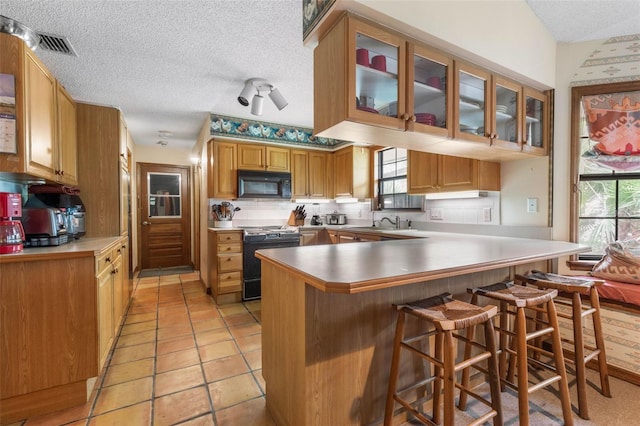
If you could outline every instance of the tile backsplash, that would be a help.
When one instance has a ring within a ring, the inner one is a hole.
[[[396,215],[400,217],[402,227],[407,227],[408,221],[412,221],[412,226],[426,229],[430,223],[435,224],[465,224],[500,225],[500,192],[489,191],[486,197],[469,199],[425,200],[423,211],[411,212],[389,210],[372,212],[370,201],[354,203],[337,203],[333,201],[327,203],[305,204],[308,224],[313,214],[319,214],[324,223],[324,215],[335,212],[347,214],[347,224],[366,226],[379,221],[385,216],[394,219]],[[230,201],[234,206],[242,208],[234,215],[234,226],[258,226],[265,225],[278,226],[286,224],[291,212],[298,204],[287,201],[257,200],[233,200],[209,199],[209,205],[219,204],[223,201]]]

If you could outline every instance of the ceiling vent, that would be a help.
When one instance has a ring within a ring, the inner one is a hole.
[[[66,37],[51,34],[43,33],[37,33],[41,36],[41,40],[38,48],[41,49],[63,54],[74,56],[78,56],[77,54]]]

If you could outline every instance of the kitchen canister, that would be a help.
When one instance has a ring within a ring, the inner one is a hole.
[[[357,64],[364,66],[369,67],[370,63],[369,62],[369,53],[367,49],[361,48],[356,50],[356,60]]]

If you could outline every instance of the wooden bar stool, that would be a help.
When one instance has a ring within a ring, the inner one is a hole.
[[[557,382],[565,426],[573,426],[573,420],[568,385],[554,300],[558,292],[551,289],[546,290],[518,285],[511,281],[506,281],[483,287],[468,289],[472,296],[472,304],[478,304],[478,295],[500,302],[500,322],[496,330],[499,334],[499,368],[502,385],[517,390],[519,407],[519,424],[529,425],[529,394]],[[538,383],[529,385],[528,363],[555,373]],[[551,334],[553,353],[547,352],[528,343],[530,340]],[[546,321],[539,315],[528,319],[537,323],[535,331],[527,332],[527,310],[546,314]],[[529,349],[532,353],[543,352],[555,360],[554,366],[529,356]],[[461,382],[463,388],[468,387],[469,375],[465,369]],[[458,408],[464,409],[466,401],[462,393]],[[509,324],[509,316],[516,316],[512,328]],[[507,354],[509,354],[509,367],[507,368]],[[517,366],[517,383],[514,381]]]
[[[497,314],[497,307],[493,306],[480,307],[461,301],[452,299],[450,294],[445,293],[438,296],[393,306],[398,312],[386,406],[384,424],[391,425],[396,401],[424,424],[435,425],[441,423],[440,406],[441,391],[444,383],[444,426],[454,426],[454,414],[455,410],[454,395],[456,387],[488,406],[490,410],[472,423],[479,425],[493,418],[493,425],[503,425],[494,329],[492,319]],[[400,357],[402,348],[434,365],[434,372],[432,376],[397,391]],[[456,374],[459,370],[487,359],[489,380],[491,392],[491,402],[456,382]],[[434,382],[431,420],[417,407],[425,402],[421,397],[414,401],[408,401],[400,395],[423,387]],[[433,325],[434,329],[416,336],[405,337],[406,314]],[[481,348],[481,352],[456,364],[456,347],[454,339],[459,339],[469,345]],[[454,332],[483,323],[485,331],[485,345]],[[435,347],[432,355],[417,347],[432,336],[435,338]]]
[[[577,388],[579,417],[589,420],[586,390],[586,363],[597,357],[601,388],[600,393],[607,397],[611,397],[604,341],[601,322],[599,297],[597,287],[604,283],[600,280],[590,280],[565,276],[537,271],[532,271],[526,275],[516,275],[516,280],[534,285],[539,288],[559,290],[561,296],[570,298],[571,300],[557,300],[556,303],[572,307],[571,315],[559,312],[558,316],[572,321],[573,327],[573,339],[563,339],[563,341],[573,346],[573,356],[569,355],[567,360],[575,365],[576,384]],[[596,347],[585,345],[583,331],[584,325],[583,318],[591,314]],[[590,306],[582,303],[581,295],[589,295]]]

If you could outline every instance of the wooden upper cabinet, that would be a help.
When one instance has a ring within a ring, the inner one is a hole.
[[[0,153],[0,172],[23,174],[53,182],[58,182],[73,185],[77,185],[76,119],[75,102],[33,52],[19,39],[10,35],[0,33],[0,73],[13,75],[15,87],[15,107],[7,106],[0,107],[0,112],[15,115],[16,134],[16,148],[14,153],[8,152]]]
[[[59,142],[58,147],[58,159],[59,169],[58,178],[60,182],[72,185],[77,185],[78,181],[77,146],[77,122],[76,103],[66,91],[63,86],[58,83],[56,95],[57,107],[57,127],[58,131],[57,138]]]
[[[339,197],[370,198],[371,194],[369,169],[370,153],[369,148],[350,146],[334,152],[334,157],[335,187],[334,196]]]
[[[408,65],[407,69],[408,77],[407,94],[406,119],[408,131],[425,133],[450,138],[453,134],[453,109],[450,105],[453,94],[453,62],[452,58],[440,52],[415,43],[408,43],[408,52],[407,57]],[[392,108],[388,113],[395,113]]]
[[[454,110],[454,121],[453,136],[458,139],[484,143],[489,146],[492,133],[491,118],[491,74],[487,71],[478,67],[456,61],[455,63],[454,100],[453,104]]]
[[[120,159],[124,167],[128,169],[128,142],[129,136],[128,127],[125,121],[123,116],[121,116],[120,129],[120,138],[119,153]]]
[[[328,190],[327,153],[318,151],[302,150],[291,150],[292,195],[292,198],[328,198],[330,195]]]
[[[230,142],[223,142],[211,140],[207,144],[208,156],[208,182],[207,193],[209,198],[237,198],[237,162],[238,144]]]
[[[421,194],[439,192],[450,192],[472,190],[487,190],[500,191],[500,163],[482,161],[473,159],[413,151],[408,151],[408,194]]]
[[[255,144],[237,144],[237,168],[241,170],[260,170],[286,172],[290,172],[290,154],[288,148],[284,148],[272,146]]]
[[[400,33],[346,12],[322,37],[314,51],[314,135],[357,142],[365,140],[374,145],[399,147],[414,150],[481,159],[496,158],[502,160],[511,160],[547,154],[551,132],[547,102],[548,94],[539,92],[527,98],[524,85],[504,78],[483,68],[458,60],[455,56],[433,48]],[[530,113],[525,119],[527,101]],[[443,144],[444,139],[455,139]]]
[[[25,70],[24,88],[25,98],[25,131],[27,162],[27,172],[56,182],[59,171],[57,167],[57,156],[55,143],[56,139],[56,106],[55,102],[56,82],[52,75],[31,50],[25,48],[25,60],[24,64]]]
[[[550,133],[550,111],[548,99],[548,94],[528,88],[523,88],[523,96],[522,133],[522,151],[544,156],[548,155],[551,136]]]

